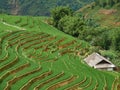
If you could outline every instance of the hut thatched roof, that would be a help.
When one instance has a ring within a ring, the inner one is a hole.
[[[113,65],[112,62],[109,61],[109,60],[102,56],[97,53],[94,53],[88,56],[88,57],[84,59],[87,64],[92,67],[97,68],[104,68],[111,67],[115,67],[114,63]]]

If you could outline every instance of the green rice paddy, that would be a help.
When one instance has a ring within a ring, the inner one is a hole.
[[[120,90],[119,88],[120,84],[119,73],[113,71],[111,72],[106,71],[102,71],[91,68],[87,65],[85,64],[83,60],[86,56],[90,54],[90,49],[92,46],[85,42],[72,37],[60,31],[49,25],[45,24],[41,18],[40,17],[22,16],[18,16],[2,15],[1,13],[0,18],[0,90]]]

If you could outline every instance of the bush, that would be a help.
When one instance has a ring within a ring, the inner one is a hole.
[[[56,27],[58,27],[58,23],[62,17],[63,18],[65,16],[72,16],[73,14],[72,8],[71,10],[69,7],[67,7],[63,6],[65,7],[61,6],[59,7],[54,8],[51,12],[51,15],[53,19],[54,25]]]
[[[117,52],[110,50],[102,50],[100,51],[101,55],[102,55],[107,58],[111,59],[115,59],[118,58]]]

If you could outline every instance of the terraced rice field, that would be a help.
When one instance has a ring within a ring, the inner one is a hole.
[[[91,46],[83,41],[81,41],[63,33],[48,25],[42,22],[40,18],[38,17],[34,18],[23,17],[19,16],[15,16],[1,15],[0,32],[0,90],[119,90],[120,84],[119,73],[113,72],[109,72],[96,70],[86,65],[83,61],[83,57],[89,54],[92,46]],[[7,23],[7,25],[3,23],[3,22]],[[30,23],[34,22],[34,24]],[[10,26],[13,25],[15,26]],[[23,30],[20,29],[22,28]]]

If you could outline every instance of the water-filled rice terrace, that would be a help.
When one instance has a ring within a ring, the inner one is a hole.
[[[62,36],[49,34],[41,31],[27,30],[17,30],[11,31],[7,30],[5,31],[1,30],[0,33],[0,90],[120,90],[120,81],[118,73],[114,72],[108,72],[96,70],[87,66],[83,61],[82,55],[83,56],[90,52],[89,51],[91,46],[76,39],[68,39],[71,37],[66,37]]]

